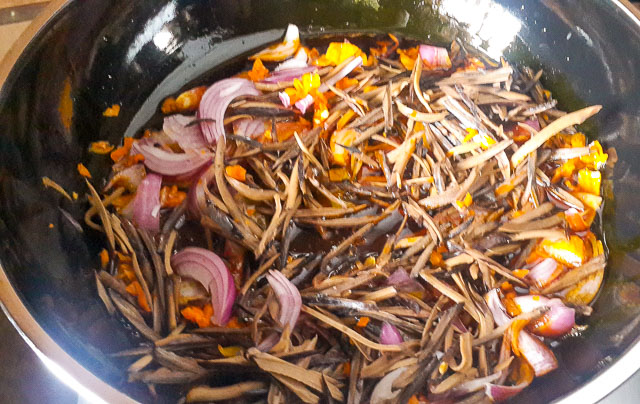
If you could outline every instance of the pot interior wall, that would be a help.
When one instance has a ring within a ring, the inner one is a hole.
[[[104,139],[117,144],[124,134],[135,135],[155,112],[161,99],[193,84],[207,83],[233,73],[236,66],[228,61],[278,39],[288,23],[296,23],[308,37],[325,33],[373,31],[389,32],[439,43],[449,43],[456,36],[473,45],[484,46],[492,57],[504,54],[509,61],[546,69],[543,81],[566,110],[592,104],[604,104],[602,112],[586,126],[588,135],[598,138],[607,147],[616,147],[619,156],[603,217],[610,257],[606,285],[596,303],[594,316],[584,320],[589,327],[582,335],[563,342],[558,352],[565,365],[518,397],[518,402],[544,403],[568,393],[616,358],[635,340],[638,330],[628,325],[638,312],[640,300],[628,297],[640,293],[638,267],[640,240],[640,212],[636,209],[640,193],[640,120],[638,116],[640,85],[640,28],[613,1],[543,0],[538,2],[475,0],[438,1],[433,7],[427,2],[403,0],[235,0],[110,1],[86,0],[70,3],[29,46],[4,87],[0,101],[0,257],[3,266],[33,316],[58,343],[95,374],[139,400],[148,401],[146,389],[126,383],[119,363],[107,354],[137,344],[137,339],[106,313],[94,290],[93,271],[99,264],[100,235],[88,230],[80,234],[62,214],[62,208],[81,222],[86,198],[71,202],[42,186],[41,177],[48,176],[66,189],[83,195],[85,188],[76,171],[76,163],[84,162],[97,179],[107,175],[107,157],[87,154],[89,142]],[[101,113],[114,103],[122,106],[118,118],[104,118]]]

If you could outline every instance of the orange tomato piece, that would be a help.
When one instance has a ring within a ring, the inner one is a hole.
[[[237,180],[243,182],[246,180],[246,169],[243,167],[239,165],[230,165],[232,166],[227,166],[225,167],[225,171],[228,176]]]
[[[116,117],[119,115],[121,107],[117,104],[113,104],[112,106],[107,108],[103,113],[103,116],[108,117]]]
[[[182,191],[179,191],[177,185],[171,186],[163,186],[160,191],[160,198],[161,206],[165,208],[173,208],[179,206],[183,202],[186,197],[186,193]]]
[[[149,306],[141,286],[137,280],[132,282],[126,287],[126,291],[130,294],[137,297],[138,304],[143,310],[147,312],[152,312]]]
[[[101,268],[104,269],[106,268],[109,262],[109,255],[106,249],[103,248],[100,252],[99,255],[101,264]]]
[[[87,168],[81,163],[78,163],[77,168],[78,171],[80,175],[86,178],[92,178],[91,174]]]
[[[365,316],[366,317],[360,317],[356,325],[357,327],[361,327],[362,328],[366,327],[370,321],[370,318]]]
[[[349,160],[350,153],[343,146],[351,146],[359,134],[354,129],[344,129],[333,133],[330,139],[330,147],[332,158],[334,163],[342,166],[346,166]]]
[[[260,59],[256,59],[253,65],[252,70],[248,72],[248,76],[250,80],[255,82],[260,81],[264,79],[269,75],[269,71],[264,65]]]
[[[203,328],[208,327],[212,325],[211,321],[211,317],[214,312],[211,304],[207,304],[202,308],[195,306],[189,306],[181,310],[181,313],[184,318],[189,321],[197,324],[199,328]]]
[[[108,142],[106,141],[96,141],[98,142],[93,142],[91,143],[89,148],[89,152],[102,155],[111,152],[114,148],[115,147]]]
[[[540,250],[547,256],[552,258],[561,263],[574,268],[583,264],[585,260],[585,246],[583,241],[580,237],[573,235],[568,239],[570,240],[562,239],[556,241],[544,240],[539,246]]]
[[[126,138],[125,138],[122,146],[118,148],[111,152],[110,156],[113,161],[117,162],[128,155],[129,155],[131,148],[135,139],[128,137]]]
[[[412,70],[414,66],[415,62],[419,55],[418,46],[410,48],[404,50],[398,48],[396,52],[399,54],[401,64],[408,70]]]
[[[296,131],[299,135],[300,134],[307,130],[311,128],[311,123],[303,118],[301,118],[297,121],[289,122],[277,122],[276,125],[277,139],[281,142],[290,139]]]
[[[586,192],[599,196],[602,178],[600,171],[595,171],[584,168],[578,171],[578,184],[581,189]]]

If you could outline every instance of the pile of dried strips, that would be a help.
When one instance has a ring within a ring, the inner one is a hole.
[[[606,260],[601,242],[590,229],[602,203],[601,183],[608,156],[597,141],[589,144],[575,127],[599,111],[599,105],[568,113],[562,112],[531,70],[470,56],[457,42],[448,49],[425,45],[412,47],[391,35],[366,52],[347,40],[328,43],[320,50],[304,47],[292,25],[283,41],[253,56],[253,69],[205,88],[196,88],[164,102],[164,129],[147,131],[141,139],[128,139],[111,153],[113,173],[100,195],[91,185],[86,224],[104,233],[108,242],[96,278],[97,290],[108,311],[122,315],[145,341],[139,347],[115,355],[135,360],[128,368],[130,380],[147,383],[152,392],[162,384],[185,385],[187,402],[235,399],[266,402],[415,403],[441,399],[474,401],[501,400],[518,393],[535,378],[558,367],[548,340],[561,337],[575,328],[575,315],[584,316],[601,283]],[[108,154],[110,145],[99,144],[91,148]]]

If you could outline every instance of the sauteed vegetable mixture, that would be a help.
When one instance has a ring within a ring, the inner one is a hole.
[[[96,190],[84,165],[77,168],[87,179],[90,205],[85,223],[106,237],[96,288],[108,312],[128,321],[140,339],[140,347],[115,354],[129,361],[129,380],[147,384],[152,392],[162,384],[182,385],[186,402],[229,400],[270,402],[422,403],[442,400],[471,402],[508,399],[559,365],[549,344],[579,329],[604,278],[605,250],[594,225],[602,206],[602,178],[616,156],[575,128],[600,110],[600,105],[564,113],[539,81],[542,72],[493,61],[454,42],[446,48],[416,43],[390,35],[377,37],[375,48],[356,47],[357,37],[348,37],[313,48],[303,46],[295,25],[289,25],[284,40],[251,56],[247,71],[166,99],[160,109],[165,116],[162,128],[149,128],[138,138],[126,138],[118,148],[104,142],[93,143],[90,151],[112,160],[111,178]]]

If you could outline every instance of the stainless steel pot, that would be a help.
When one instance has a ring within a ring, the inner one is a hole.
[[[605,105],[588,132],[607,146],[617,147],[619,159],[612,184],[614,199],[607,201],[603,218],[610,254],[607,279],[583,334],[563,341],[556,351],[564,366],[527,389],[516,402],[594,402],[608,394],[640,367],[638,315],[640,308],[640,167],[640,15],[627,1],[583,0],[447,0],[434,2],[407,0],[152,0],[74,1],[54,0],[11,50],[0,67],[0,298],[3,308],[28,343],[52,369],[86,395],[109,402],[151,401],[144,390],[125,382],[121,366],[107,354],[136,343],[101,307],[93,287],[91,267],[96,265],[97,238],[73,231],[60,213],[59,206],[81,217],[83,206],[63,200],[41,186],[41,176],[49,176],[71,191],[83,189],[74,167],[79,161],[88,161],[95,176],[105,175],[105,168],[85,152],[90,141],[103,139],[116,143],[125,134],[134,133],[152,116],[163,97],[193,83],[208,82],[208,70],[223,76],[233,68],[224,62],[278,39],[287,23],[297,23],[306,35],[346,31],[389,31],[430,41],[447,42],[457,36],[495,56],[545,69],[544,81],[565,110],[591,104]],[[119,118],[103,119],[101,111],[113,104],[123,105]]]

